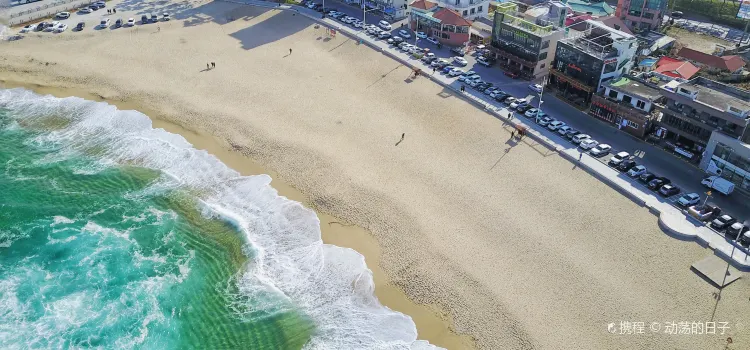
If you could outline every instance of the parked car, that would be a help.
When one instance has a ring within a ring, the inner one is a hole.
[[[455,67],[448,73],[448,74],[453,77],[459,77],[465,72],[459,68]]]
[[[534,107],[529,104],[523,104],[525,105],[521,105],[516,109],[519,114],[525,115],[525,112],[530,109]]]
[[[25,26],[21,29],[20,33],[27,33],[33,30],[36,26],[34,24],[30,24]]]
[[[573,137],[571,141],[575,144],[580,144],[581,141],[591,138],[590,135],[586,134],[577,134],[577,135]]]
[[[524,98],[519,98],[521,99],[516,99],[512,102],[511,102],[509,106],[513,109],[517,108],[520,104],[524,104],[529,102]]]
[[[558,120],[559,121],[554,121],[550,123],[547,127],[550,130],[555,131],[564,126],[566,126],[566,123],[563,122]]]
[[[460,66],[464,66],[468,65],[468,61],[462,57],[458,56],[454,56],[453,58],[453,62],[457,65]]]
[[[647,184],[652,180],[656,178],[656,175],[652,173],[648,172],[646,172],[638,177],[638,180],[643,183],[646,184]]]
[[[659,190],[659,194],[660,194],[666,197],[670,197],[676,195],[680,193],[680,188],[672,184],[664,184]]]
[[[572,130],[572,128],[566,125],[559,128],[558,127],[557,133],[562,136],[564,136],[568,131]]]
[[[725,214],[718,217],[711,222],[710,226],[715,229],[719,231],[723,231],[724,230],[736,222],[737,220],[729,215]]]
[[[586,139],[580,142],[579,146],[583,149],[586,150],[591,149],[595,147],[599,144],[599,142],[593,139],[589,138],[590,139]]]
[[[170,21],[171,19],[171,17],[169,13],[163,13],[162,17],[162,21]]]
[[[76,31],[81,31],[83,30],[85,26],[85,22],[79,22],[73,30]]]
[[[630,154],[627,152],[622,151],[613,156],[609,161],[609,165],[613,166],[617,166],[623,161],[629,158],[630,158]]]
[[[88,7],[85,7],[78,10],[78,13],[83,14],[89,14],[93,12],[93,10],[92,9]]]
[[[744,234],[750,230],[745,224],[747,224],[747,222],[744,224],[737,221],[731,225],[726,229],[726,233],[728,237],[728,238],[735,239],[741,238],[743,234]]]
[[[63,23],[60,23],[56,28],[55,26],[54,32],[59,33],[61,33],[67,30],[68,29],[68,25]]]
[[[515,101],[516,99],[516,98],[512,96],[508,96],[507,98],[503,100],[503,103],[507,105],[509,105]]]
[[[147,15],[142,15],[141,20],[142,25],[144,24],[148,24],[149,22],[149,16]]]
[[[506,98],[510,96],[509,94],[503,92],[503,93],[498,94],[493,98],[498,102],[503,103],[503,102]]]
[[[70,17],[70,13],[68,12],[60,12],[55,15],[55,18],[60,19],[68,19]]]
[[[120,28],[123,24],[123,20],[118,18],[115,22],[115,28]]]
[[[55,28],[57,28],[60,23],[61,22],[55,21],[51,22],[46,24],[48,25],[44,28],[45,33],[46,32],[50,32],[55,30]]]
[[[103,29],[109,26],[110,20],[109,18],[102,18],[100,22],[99,27]]]
[[[131,27],[135,25],[135,21],[134,18],[129,18],[126,25],[129,27]]]
[[[516,79],[520,76],[518,74],[514,72],[507,71],[503,74],[511,78]]]
[[[603,156],[607,154],[611,151],[611,146],[607,144],[599,144],[590,151],[589,153],[594,156],[599,157]]]
[[[537,118],[537,123],[542,126],[546,126],[547,125],[554,120],[553,118],[546,116],[545,117],[539,118]]]
[[[579,134],[580,134],[580,131],[573,129],[566,133],[565,137],[570,140],[572,141],[573,138]]]
[[[617,169],[623,172],[626,172],[636,166],[636,162],[631,159],[627,159],[623,161],[617,166]]]
[[[464,48],[465,47],[460,46],[459,47],[455,47],[450,50],[451,52],[460,56],[465,56],[466,52]],[[437,41],[436,39],[435,41]]]
[[[653,179],[648,183],[648,188],[654,191],[660,190],[659,189],[663,186],[672,183],[670,182],[672,181],[665,177],[657,177]]]
[[[487,67],[491,67],[494,62],[488,59],[483,56],[481,56],[477,58],[476,62]]]
[[[490,97],[494,98],[493,99],[501,95],[506,94],[504,91],[498,88],[497,88],[492,92],[490,93]]]
[[[638,177],[647,171],[646,167],[642,165],[638,165],[630,169],[627,173],[627,175],[632,178],[636,178]]]
[[[425,39],[425,40],[435,45],[438,45],[439,43],[440,42],[436,39],[432,37],[429,37]],[[459,56],[463,56],[463,55],[459,53],[455,53],[459,55]]]
[[[415,35],[419,38],[421,39],[425,39],[427,38],[427,34],[424,32],[419,31],[418,33],[417,31]]]
[[[704,205],[696,205],[689,208],[688,212],[690,215],[703,222],[712,220],[717,217],[721,214],[721,209],[717,206],[709,204]]]
[[[156,13],[152,13],[151,16],[151,22],[155,23],[158,22],[158,15]]]
[[[389,32],[383,31],[378,36],[379,39],[386,39],[390,37],[392,35]]]
[[[683,18],[684,14],[683,12],[679,11],[675,11],[671,12],[671,17],[676,19]]]
[[[398,31],[399,36],[404,37],[402,38],[407,38],[407,39],[411,37],[411,34],[407,31],[402,29]]]
[[[692,206],[698,204],[700,200],[700,196],[696,193],[691,193],[681,196],[676,202],[677,204],[683,207],[687,207]]]
[[[378,26],[383,29],[386,30],[391,30],[392,28],[391,24],[386,21],[382,20],[378,22]]]
[[[542,91],[542,85],[538,84],[531,84],[530,86],[529,84],[529,89],[537,93],[541,93]]]

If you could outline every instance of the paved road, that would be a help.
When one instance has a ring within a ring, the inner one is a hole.
[[[552,117],[561,121],[603,143],[611,144],[614,153],[624,151],[635,154],[637,163],[646,166],[648,170],[660,176],[666,176],[686,193],[695,192],[705,196],[706,188],[700,184],[700,180],[706,176],[703,171],[666,151],[618,130],[609,124],[592,117],[550,94],[545,94],[543,98],[542,110]],[[477,64],[474,57],[468,54],[465,57],[469,63],[464,69],[476,71],[484,81],[492,82],[500,88],[516,97],[534,96],[533,105],[538,106],[538,95],[527,88],[530,82],[508,78],[498,67],[487,67]],[[714,194],[708,201],[716,204],[729,214],[744,220],[750,219],[750,199],[738,193],[728,196]],[[440,49],[425,40],[418,40],[417,45],[421,47],[428,47],[437,57],[448,58],[454,56],[446,46]],[[328,0],[325,5],[349,14],[353,17],[361,19],[363,14],[353,7]],[[496,106],[501,110],[504,106],[485,95],[466,86],[468,92]],[[453,78],[443,76],[441,78],[457,87],[462,84]],[[402,21],[394,24],[392,34],[396,36]],[[387,43],[381,42],[381,46],[392,51],[400,52],[393,48],[387,48]],[[415,34],[410,31],[411,37],[408,41],[414,44]],[[424,66],[423,72],[432,72],[431,68]],[[600,158],[605,163],[610,156]],[[370,18],[368,13],[368,23],[375,23]],[[518,116],[533,124],[531,120]],[[538,128],[544,129],[542,126],[534,125]],[[407,57],[406,53],[398,53]],[[677,196],[669,200],[676,200]],[[571,147],[576,147],[571,143]]]

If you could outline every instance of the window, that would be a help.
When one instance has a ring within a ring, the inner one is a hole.
[[[639,128],[639,124],[636,123],[629,120],[627,122],[627,126],[632,128],[637,129]]]
[[[541,69],[545,68],[546,64],[541,64],[539,68]]]
[[[464,10],[463,12],[463,16],[467,16],[468,14],[468,10]]]
[[[646,103],[644,101],[638,100],[637,99],[636,106],[636,107],[641,109],[645,109]]]
[[[469,0],[469,4],[474,4],[474,0]]]
[[[630,96],[626,95],[624,95],[622,101],[626,103],[631,103],[632,99]]]
[[[613,90],[610,90],[608,96],[612,98],[615,98],[616,99],[618,95],[618,92]]]
[[[477,12],[481,13],[483,9],[483,6],[479,6],[477,9]]]
[[[643,13],[642,17],[647,19],[651,19],[655,16],[651,13],[645,12],[647,13]]]
[[[455,3],[455,5],[458,5],[456,6],[460,5],[460,0],[456,0]]]
[[[539,55],[539,60],[543,60],[547,58],[548,57],[548,53],[547,52],[543,52],[543,53]]]
[[[542,42],[541,47],[541,49],[545,49],[549,47],[549,40]]]
[[[473,14],[471,15],[475,14],[475,8],[471,8],[470,10],[470,14]]]

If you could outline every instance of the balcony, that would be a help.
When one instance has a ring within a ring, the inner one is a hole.
[[[510,26],[518,29],[530,34],[542,37],[550,34],[554,31],[554,27],[551,25],[545,26],[541,26],[510,14],[506,13],[503,17],[502,22]]]

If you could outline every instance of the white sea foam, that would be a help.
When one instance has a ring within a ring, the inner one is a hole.
[[[147,191],[159,192],[180,187],[200,194],[204,213],[229,221],[246,236],[246,251],[253,261],[237,279],[239,289],[248,300],[260,301],[264,292],[277,293],[299,307],[316,322],[317,332],[306,345],[306,349],[426,349],[435,347],[426,342],[417,340],[416,328],[411,318],[381,305],[375,296],[371,270],[367,268],[363,256],[353,250],[325,244],[321,240],[320,223],[315,213],[298,203],[279,196],[271,186],[269,176],[242,176],[205,151],[195,149],[181,136],[153,128],[147,116],[134,111],[120,111],[108,104],[75,98],[60,99],[49,96],[40,96],[22,89],[0,90],[0,107],[9,108],[13,118],[43,118],[49,115],[68,116],[72,121],[67,127],[38,137],[35,142],[43,145],[56,144],[62,157],[105,146],[107,150],[101,153],[103,163],[131,164],[159,170],[165,175]],[[127,232],[107,232],[126,239]],[[91,222],[86,226],[101,232],[104,228],[90,226]],[[285,305],[265,305],[271,309]],[[148,323],[145,319],[142,331]]]

